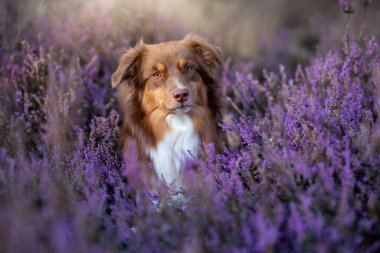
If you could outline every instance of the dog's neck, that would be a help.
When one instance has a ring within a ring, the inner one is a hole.
[[[185,114],[175,115],[177,114],[171,114],[164,118],[169,128],[165,133],[162,139],[158,141],[155,148],[151,147],[147,149],[147,153],[152,161],[157,175],[162,179],[163,179],[170,189],[176,191],[180,190],[181,186],[181,172],[184,165],[184,161],[192,156],[197,156],[200,143],[200,139],[194,126],[193,120],[189,115]]]

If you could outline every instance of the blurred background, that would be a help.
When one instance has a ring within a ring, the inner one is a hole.
[[[370,35],[380,38],[380,0],[74,0],[0,0],[0,252],[266,252],[380,252],[380,187],[380,124],[380,60],[377,42]],[[190,198],[194,194],[189,206],[180,210],[164,199],[162,208],[157,209],[156,201],[150,192],[137,190],[142,174],[133,151],[122,158],[119,131],[122,120],[116,101],[116,90],[111,88],[111,77],[121,54],[141,38],[150,43],[183,38],[186,33],[198,33],[222,48],[226,62],[220,77],[226,114],[232,122],[221,127],[235,132],[239,150],[227,150],[218,156],[207,146],[204,160],[189,171]]]
[[[230,58],[234,61],[252,61],[257,65],[253,68],[277,68],[280,62],[292,71],[298,63],[305,64],[310,57],[331,49],[333,44],[338,47],[346,26],[350,26],[353,33],[364,35],[370,33],[379,36],[380,31],[377,24],[380,24],[380,0],[353,0],[353,13],[349,15],[340,10],[338,0],[321,0],[317,1],[297,0],[232,0],[178,0],[174,1],[164,0],[84,0],[80,1],[74,0],[2,0],[0,8],[0,33],[3,46],[9,50],[19,46],[20,40],[40,40],[54,47],[66,48],[84,56],[90,49],[95,50],[106,58],[113,58],[141,38],[150,43],[181,38],[188,33],[194,33],[202,35],[222,48],[226,59]],[[370,5],[365,6],[369,1]]]

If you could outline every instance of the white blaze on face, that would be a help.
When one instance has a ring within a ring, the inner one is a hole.
[[[179,82],[178,78],[176,81],[176,88],[187,88],[180,82]]]
[[[200,143],[200,139],[196,133],[192,120],[188,115],[184,114],[178,115],[172,114],[167,116],[166,120],[170,128],[162,140],[157,144],[157,148],[147,150],[148,153],[153,162],[156,173],[161,179],[163,179],[169,188],[174,191],[178,191],[182,187],[181,178],[181,172],[186,158],[191,158],[189,151],[193,156],[197,157]]]

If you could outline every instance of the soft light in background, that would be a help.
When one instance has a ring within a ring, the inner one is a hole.
[[[144,0],[140,1],[124,0],[90,0],[84,1],[64,0],[60,1],[44,0],[16,1],[4,0],[2,4],[2,33],[9,45],[15,47],[15,41],[23,38],[23,30],[39,34],[42,39],[53,42],[57,45],[73,47],[84,50],[89,46],[103,44],[106,48],[108,44],[127,47],[143,37],[147,42],[156,42],[171,39],[179,39],[188,33],[199,33],[222,47],[226,56],[235,59],[255,60],[256,64],[274,68],[279,61],[290,64],[294,67],[299,62],[303,63],[318,52],[327,52],[333,43],[340,40],[346,25],[350,25],[355,33],[360,34],[370,31],[378,37],[380,32],[376,25],[380,22],[379,12],[380,6],[379,1],[372,1],[370,7],[366,8],[357,1],[353,1],[355,12],[351,15],[344,15],[336,1],[326,0],[315,1],[291,0],[273,0],[261,1],[241,0],[237,1],[219,0],[202,1],[198,0],[180,0],[176,1],[162,0]],[[87,47],[82,46],[87,41]]]

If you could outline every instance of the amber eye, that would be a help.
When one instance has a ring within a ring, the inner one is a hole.
[[[153,75],[153,77],[161,77],[161,73],[159,72],[155,72]]]
[[[190,65],[186,65],[185,67],[185,71],[190,72],[193,68],[194,67]]]

